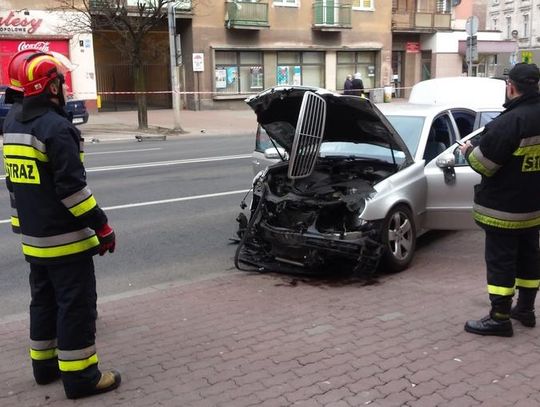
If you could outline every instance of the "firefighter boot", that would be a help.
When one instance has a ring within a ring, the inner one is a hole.
[[[32,360],[32,365],[34,377],[37,384],[41,385],[45,385],[51,383],[60,378],[60,372],[57,357],[52,359],[40,360]]]
[[[510,315],[513,319],[520,321],[524,326],[529,327],[534,327],[536,323],[536,320],[534,311],[534,307],[536,295],[538,290],[535,288],[527,288],[519,287],[519,293],[518,298],[516,306],[512,308]]]
[[[513,336],[513,330],[510,318],[510,312],[512,300],[512,296],[506,296],[490,295],[492,306],[492,308],[489,315],[479,320],[471,320],[467,321],[464,328],[466,332],[482,335],[487,335],[509,337]]]
[[[121,380],[121,376],[119,372],[115,370],[109,370],[111,371],[101,372],[101,376],[100,379],[95,386],[88,388],[84,389],[80,389],[77,391],[70,391],[65,387],[66,396],[70,399],[76,399],[90,396],[105,393],[113,390],[119,387]]]

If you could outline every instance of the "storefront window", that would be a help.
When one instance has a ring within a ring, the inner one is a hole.
[[[337,52],[336,83],[336,90],[343,90],[344,81],[348,75],[352,75],[357,72],[361,74],[362,81],[365,89],[368,90],[376,86],[376,51],[358,51],[356,52]]]
[[[216,51],[215,56],[215,87],[218,94],[241,94],[257,92],[264,88],[263,56],[261,52],[251,51]]]
[[[277,76],[276,81],[278,85],[299,85],[320,87],[324,87],[324,52],[277,52]]]

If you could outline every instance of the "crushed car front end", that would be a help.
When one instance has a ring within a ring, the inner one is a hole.
[[[391,127],[368,100],[352,96],[342,96],[319,90],[292,87],[269,90],[248,102],[257,114],[258,120],[272,139],[285,148],[290,157],[288,161],[272,165],[255,177],[253,188],[253,199],[247,215],[242,214],[238,217],[240,242],[237,252],[237,266],[241,263],[248,264],[260,270],[292,272],[345,269],[358,273],[369,273],[376,269],[383,250],[381,235],[382,220],[365,221],[361,216],[367,204],[377,193],[375,186],[412,162],[400,140],[395,142]],[[358,156],[349,152],[357,143],[391,152],[390,159],[386,160],[373,156]],[[345,145],[345,152],[340,150]]]

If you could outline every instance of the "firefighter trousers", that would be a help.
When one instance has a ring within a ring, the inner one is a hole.
[[[30,325],[31,355],[34,375],[42,373],[49,374],[52,363],[56,364],[63,381],[66,391],[76,391],[95,387],[101,376],[95,347],[96,317],[96,303],[97,299],[93,257],[87,257],[73,262],[51,265],[42,265],[30,264],[30,274],[29,279],[31,291],[30,316]]]
[[[498,312],[506,313],[510,311],[511,300],[516,288],[527,288],[538,289],[540,282],[540,265],[539,234],[538,230],[510,231],[512,232],[486,230],[485,237],[485,257],[487,272],[488,291],[493,308]]]

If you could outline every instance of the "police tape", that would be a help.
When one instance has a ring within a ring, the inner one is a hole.
[[[254,92],[245,92],[221,91],[188,91],[166,90],[161,91],[108,91],[86,92],[74,92],[77,96],[84,95],[90,95],[94,96],[99,95],[128,95],[161,94],[199,95],[224,95],[247,96],[256,95],[263,91],[262,90]],[[413,87],[402,87],[386,86],[384,87],[365,88],[361,91],[365,93],[378,90],[383,91],[387,90],[389,88],[394,92],[398,90],[409,90]],[[338,89],[334,92],[342,92],[344,89]],[[295,85],[275,85],[278,86],[297,86]],[[4,94],[6,91],[0,91],[0,94]]]

